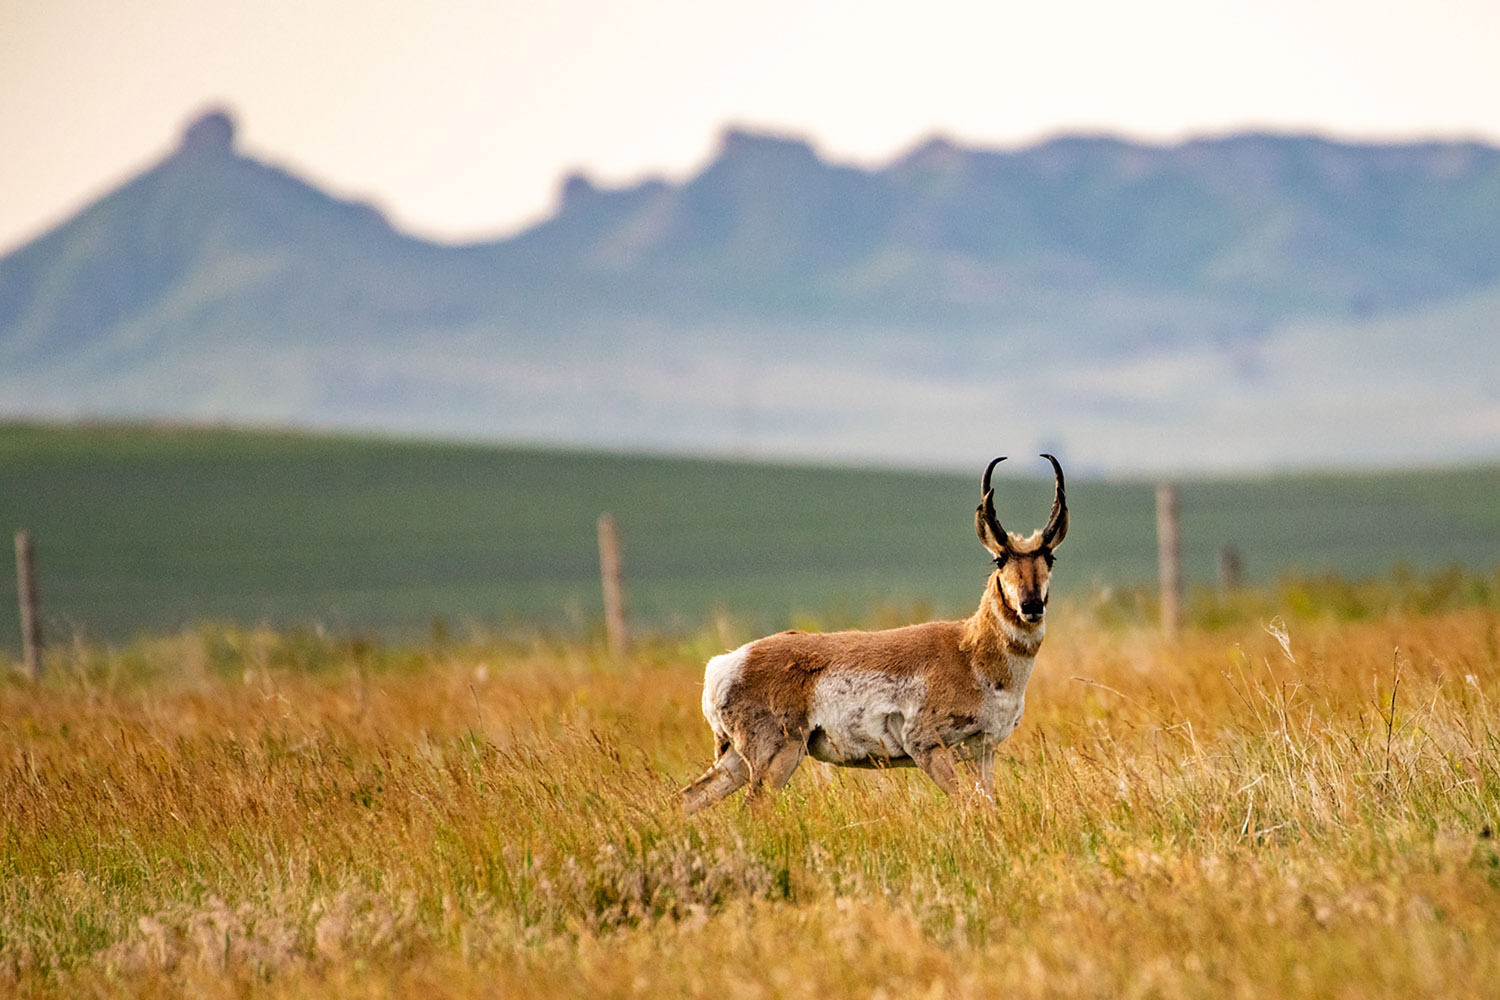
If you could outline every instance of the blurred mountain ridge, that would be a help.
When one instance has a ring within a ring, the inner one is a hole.
[[[195,119],[166,158],[0,262],[0,417],[173,419],[282,424],[636,449],[966,466],[995,450],[1060,447],[1098,470],[1383,463],[1500,458],[1500,150],[1479,143],[1348,144],[1308,135],[1243,134],[1155,146],[1104,136],[1066,136],[1014,151],[971,149],[937,138],[874,170],[830,163],[801,138],[730,128],[711,162],[688,180],[604,188],[581,174],[564,179],[555,215],[511,239],[458,246],[432,244],[396,231],[374,206],[339,199],[238,149],[233,118],[218,109]]]

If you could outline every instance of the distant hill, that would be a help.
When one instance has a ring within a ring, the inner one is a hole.
[[[1350,145],[1307,136],[1241,135],[1155,147],[1100,137],[1067,137],[1013,152],[973,150],[934,140],[879,170],[829,164],[802,140],[730,130],[714,160],[688,181],[603,189],[582,176],[566,179],[555,216],[510,240],[451,248],[397,233],[374,207],[339,200],[237,149],[231,117],[214,111],[193,122],[167,158],[0,263],[0,416],[123,417],[362,428],[514,441],[969,467],[996,451],[1058,449],[1082,469],[1377,464],[1500,457],[1500,150],[1479,144]]]

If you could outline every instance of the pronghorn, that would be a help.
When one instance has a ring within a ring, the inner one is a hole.
[[[1054,456],[1044,455],[1055,472],[1054,498],[1047,526],[1026,538],[1005,532],[996,518],[990,481],[998,457],[984,471],[975,529],[995,563],[977,611],[966,620],[932,622],[876,632],[853,631],[816,634],[789,631],[758,639],[708,660],[701,706],[714,734],[716,758],[709,770],[681,792],[684,810],[691,813],[721,800],[749,782],[751,799],[785,784],[805,755],[833,764],[854,767],[918,766],[950,796],[969,791],[957,770],[958,763],[974,764],[979,774],[973,790],[992,802],[994,749],[1017,727],[1024,707],[1024,692],[1042,639],[1053,552],[1067,534],[1068,518],[1062,469]]]

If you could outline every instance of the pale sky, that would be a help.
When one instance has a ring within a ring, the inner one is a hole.
[[[1009,3],[776,0],[493,0],[487,3],[410,0],[0,0],[0,253],[32,237],[172,149],[185,122],[209,106],[226,106],[238,119],[241,150],[292,170],[333,192],[374,202],[401,228],[424,237],[463,242],[510,233],[550,212],[562,177],[578,169],[609,185],[657,174],[682,179],[712,156],[724,127],[732,124],[805,137],[830,159],[878,166],[936,134],[973,146],[1011,148],[1077,129],[1161,141],[1251,128],[1318,132],[1351,139],[1465,138],[1500,144],[1500,0],[1062,0]]]

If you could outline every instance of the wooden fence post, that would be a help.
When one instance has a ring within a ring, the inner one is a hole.
[[[19,530],[15,537],[19,611],[22,644],[23,666],[28,677],[34,682],[40,679],[42,667],[41,663],[42,641],[35,574],[33,541],[29,531]]]
[[[1238,547],[1232,544],[1226,544],[1221,549],[1219,555],[1219,580],[1220,590],[1229,595],[1239,590],[1242,584],[1243,568],[1243,560]]]
[[[607,642],[610,653],[614,658],[624,658],[628,652],[629,640],[626,619],[624,593],[621,575],[621,561],[617,530],[613,515],[606,513],[598,517],[598,538]]]
[[[1181,588],[1179,526],[1177,499],[1175,487],[1168,483],[1158,484],[1156,492],[1159,576],[1162,631],[1168,638],[1176,638],[1180,628],[1182,587]]]

